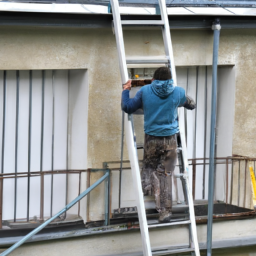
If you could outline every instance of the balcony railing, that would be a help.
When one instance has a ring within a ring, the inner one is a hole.
[[[45,184],[45,179],[52,176],[57,180],[59,175],[67,175],[67,177],[76,176],[77,183],[70,187],[67,182],[66,193],[70,191],[75,192],[78,196],[81,192],[82,174],[87,172],[87,179],[91,180],[89,176],[95,171],[103,171],[109,168],[111,174],[109,180],[110,184],[105,188],[104,193],[106,204],[104,211],[106,220],[108,214],[112,218],[113,208],[118,208],[118,205],[114,205],[113,197],[121,193],[123,189],[124,183],[114,184],[114,179],[118,180],[120,170],[119,161],[105,163],[105,169],[73,170],[62,170],[37,172],[9,173],[0,174],[0,228],[2,228],[2,222],[6,223],[29,222],[34,220],[34,216],[29,216],[29,209],[24,202],[23,217],[15,218],[18,204],[20,204],[19,200],[7,200],[8,196],[4,194],[5,181],[12,180],[14,184],[17,184],[19,179],[30,179],[31,185],[35,182],[38,183],[35,179],[39,177],[40,191],[37,198],[40,202],[40,206],[37,210],[38,216],[37,222],[40,224],[53,215],[49,214],[46,215],[44,208],[50,208],[52,202],[51,198],[55,197],[54,190],[50,190],[51,192],[50,197],[45,198],[45,190],[49,188]],[[215,193],[215,201],[231,205],[249,209],[253,209],[252,198],[251,178],[249,171],[249,165],[252,165],[255,174],[256,158],[251,158],[239,156],[223,157],[216,158]],[[208,171],[208,167],[209,163],[208,159],[198,158],[200,159],[189,159],[189,165],[191,166],[192,188],[193,197],[196,205],[200,201],[207,205]],[[181,182],[179,185],[179,180],[174,178],[174,192],[173,200],[179,202],[184,201],[181,186]],[[3,219],[3,210],[5,207],[14,209],[9,215],[14,218]],[[123,167],[122,171],[126,172],[130,170],[129,161],[124,161]],[[77,216],[80,216],[80,202],[78,202],[77,212]],[[123,203],[122,207],[130,207]],[[109,194],[107,189],[112,190]],[[62,220],[67,216],[64,214]],[[11,208],[12,201],[14,204]],[[26,185],[25,189],[28,189]],[[88,182],[88,187],[90,186]]]
[[[35,218],[37,218],[37,223],[43,223],[47,219],[52,217],[57,212],[51,212],[46,217],[44,214],[44,209],[47,204],[47,209],[52,209],[53,199],[55,195],[54,193],[54,189],[49,189],[49,186],[45,186],[45,179],[48,177],[58,179],[58,176],[65,174],[68,181],[71,176],[78,176],[77,183],[76,185],[69,186],[69,182],[66,183],[66,194],[72,189],[72,194],[76,193],[78,197],[81,193],[81,185],[82,181],[81,179],[82,173],[89,172],[110,172],[106,169],[88,169],[86,170],[59,170],[51,171],[14,173],[8,173],[0,174],[0,230],[3,222],[8,224],[13,223],[35,222]],[[29,187],[26,187],[26,191],[21,190],[18,192],[17,185],[19,179],[29,179],[32,187],[34,181],[37,185],[39,180],[34,180],[39,177],[40,181],[40,192],[38,196],[37,200],[40,201],[40,206],[37,210],[38,215],[34,216],[30,216],[30,208],[28,203],[26,206],[26,202],[23,202],[24,207],[23,212],[24,216],[16,219],[17,210],[17,206],[20,202],[18,200],[14,200],[13,213],[8,212],[8,216],[13,216],[13,219],[9,218],[3,220],[3,208],[10,208],[11,200],[7,200],[8,198],[8,194],[4,194],[4,190],[5,182],[12,180],[15,184],[14,188],[17,194],[24,192],[26,194],[30,193]],[[105,225],[108,225],[109,221],[109,195],[110,179],[109,177],[105,187]],[[50,197],[45,201],[45,192],[46,188],[50,190]],[[79,199],[77,210],[77,216],[80,216],[80,201]],[[66,211],[64,211],[61,219],[65,221],[66,215]],[[61,207],[65,207],[64,206],[69,203],[67,202]],[[65,194],[62,199],[67,196]]]
[[[240,156],[233,156],[231,157],[219,157],[215,158],[216,173],[215,176],[215,200],[219,201],[223,201],[227,204],[230,204],[246,208],[252,208],[252,193],[251,180],[249,168],[250,164],[253,168],[255,175],[256,158],[252,158]],[[199,158],[195,159],[189,159],[189,163],[192,168],[192,188],[194,201],[196,198],[196,192],[198,192],[198,186],[201,187],[202,193],[201,199],[207,199],[207,189],[208,181],[206,178],[206,174],[208,170],[209,162],[209,158]],[[199,174],[201,179],[196,178]],[[221,193],[218,191],[221,190]]]

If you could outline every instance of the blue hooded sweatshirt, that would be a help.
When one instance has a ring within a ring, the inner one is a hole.
[[[129,114],[132,113],[138,109],[143,108],[144,112],[144,130],[146,134],[154,136],[170,136],[179,132],[177,113],[177,108],[183,106],[186,101],[185,90],[180,87],[175,87],[173,84],[173,79],[163,81],[159,80],[155,80],[150,84],[142,87],[137,93],[134,98],[130,99],[129,94],[130,90],[124,90],[122,93],[122,110]]]

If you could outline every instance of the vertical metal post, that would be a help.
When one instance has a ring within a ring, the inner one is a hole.
[[[2,229],[2,216],[3,202],[3,177],[0,177],[0,229]]]
[[[211,118],[210,141],[210,149],[209,174],[208,197],[208,211],[207,234],[207,256],[212,256],[212,226],[213,220],[214,190],[215,164],[215,144],[216,126],[217,92],[217,79],[218,57],[219,42],[220,30],[221,28],[219,19],[216,19],[212,27],[214,31],[213,53],[213,57],[212,80],[212,95],[211,114]]]
[[[229,185],[228,178],[228,159],[226,159],[226,205],[228,202],[228,183]]]
[[[184,108],[184,112],[185,124],[185,131],[186,145],[187,143],[187,109]],[[186,90],[186,94],[188,94],[189,82],[189,68],[187,68],[187,79]]]
[[[44,107],[45,81],[45,72],[46,71],[42,70],[42,87],[41,112],[41,139],[40,158],[40,170],[41,174],[43,170],[43,149],[44,131]],[[40,219],[43,220],[44,204],[44,188],[43,190],[44,182],[44,175],[41,175],[40,178],[40,188],[41,186],[40,193]]]
[[[197,147],[196,149],[197,137],[197,107],[195,110],[195,117],[194,132],[194,136],[193,141],[194,139],[193,143],[194,145],[193,152],[193,157],[195,160],[196,156],[196,151]],[[199,68],[197,65],[196,70],[196,98],[195,100],[197,104],[198,94],[198,78]]]
[[[207,87],[207,67],[206,65],[205,74],[205,93],[204,98],[205,96],[204,107],[204,158],[203,163],[204,161],[203,170],[203,186],[202,195],[202,199],[205,199],[205,179],[206,161],[206,144],[207,126],[207,98],[208,94]]]
[[[124,140],[124,111],[122,111],[122,126],[121,141],[121,152],[120,167],[119,183],[119,210],[121,207],[121,196],[122,180],[122,176],[123,160],[123,150],[124,142],[123,144]]]
[[[247,173],[247,160],[243,160],[245,161],[245,171],[244,186],[244,199],[243,206],[245,209],[246,199],[246,187]]]
[[[3,88],[3,113],[2,130],[2,144],[1,161],[2,159],[1,164],[1,173],[4,173],[4,159],[5,153],[4,155],[5,151],[5,126],[6,110],[6,70],[4,71]]]
[[[16,117],[15,140],[15,178],[14,195],[14,222],[16,222],[17,201],[17,178],[18,154],[18,133],[19,115],[19,71],[16,71]]]
[[[197,156],[196,152],[197,146],[196,148],[197,138],[197,107],[195,110],[195,118],[194,129],[193,146],[193,159],[196,159],[196,155]],[[193,187],[192,185],[193,193],[193,199],[195,200],[196,181],[196,160],[193,163]],[[198,96],[198,76],[199,68],[197,65],[196,70],[196,97],[195,101],[197,102]]]
[[[109,1],[108,8],[108,13],[112,13],[111,3]]]
[[[5,125],[6,107],[6,71],[4,71],[3,84],[3,113],[2,130],[2,141],[1,158],[1,173],[4,173],[4,165],[5,141]],[[0,180],[0,228],[2,228],[2,216],[3,192],[3,177],[1,177]]]
[[[240,165],[240,159],[238,160],[239,162],[238,177],[238,190],[237,190],[238,192],[237,195],[238,193],[237,198],[237,206],[239,206],[240,200],[240,167],[241,163]]]
[[[161,13],[160,9],[159,4],[156,4],[155,9],[155,14],[157,15],[161,15]]]
[[[40,205],[41,203],[40,212],[40,218],[43,222],[44,220],[44,173],[42,170],[40,178],[41,180],[41,188],[40,192],[41,196],[40,201],[41,199]]]
[[[30,180],[31,162],[31,135],[32,117],[32,70],[30,70],[29,73],[29,119],[28,136],[28,175],[27,192],[27,221],[29,221],[29,215],[30,197]]]
[[[109,221],[110,216],[109,212],[110,208],[109,210],[110,197],[109,199],[110,193],[110,170],[106,170],[106,173],[108,173],[108,177],[105,180],[105,223],[104,221],[105,226],[109,225],[110,223],[110,219]]]
[[[51,177],[51,192],[50,209],[50,216],[52,217],[53,199],[53,179],[54,161],[54,130],[55,112],[55,96],[54,79],[55,72],[53,69],[52,74],[52,148],[51,165],[51,172],[52,170]]]
[[[193,179],[192,190],[193,200],[195,200],[195,195],[196,185],[195,187],[196,181],[196,159],[193,159],[192,162]]]
[[[69,166],[69,98],[70,80],[70,70],[68,70],[68,95],[67,112],[67,129],[66,146],[66,172],[67,170],[66,177],[66,185],[65,196],[66,206],[68,203],[68,190],[69,176],[68,172]],[[65,220],[66,218],[67,212],[65,212]],[[79,213],[80,211],[80,203],[79,205]]]
[[[79,171],[79,182],[78,195],[79,197],[81,190],[81,171]],[[78,203],[78,216],[80,216],[80,200]]]
[[[90,193],[87,198],[87,215],[86,217],[87,221],[90,221],[90,213],[89,215],[90,211]],[[90,186],[90,169],[88,169],[87,172],[87,188],[91,187]]]
[[[230,192],[230,204],[232,204],[232,200],[233,188],[233,159],[231,158],[232,163],[231,164],[231,177]]]

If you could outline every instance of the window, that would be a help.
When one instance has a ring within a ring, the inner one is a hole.
[[[86,179],[85,172],[76,172],[76,170],[85,170],[87,166],[87,131],[88,91],[87,72],[83,70],[35,70],[31,71],[26,70],[22,71],[0,71],[0,96],[2,103],[0,107],[0,122],[1,172],[4,176],[3,185],[3,220],[24,222],[33,219],[41,220],[47,218],[63,208],[71,200],[76,197],[79,189],[85,189],[78,184],[81,180],[81,175]],[[68,213],[78,215],[79,206],[75,205]],[[82,217],[86,216],[86,212],[81,212]],[[85,205],[85,199],[80,203]]]

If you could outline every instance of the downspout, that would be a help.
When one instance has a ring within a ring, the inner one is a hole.
[[[214,191],[215,179],[214,181],[215,173],[215,148],[216,126],[216,121],[217,99],[217,79],[218,57],[219,42],[220,30],[221,28],[219,19],[215,19],[212,26],[212,30],[214,31],[213,52],[212,76],[212,92],[211,115],[211,119],[210,140],[209,173],[208,197],[208,211],[207,234],[207,256],[212,256],[212,231],[213,215],[214,195]]]

